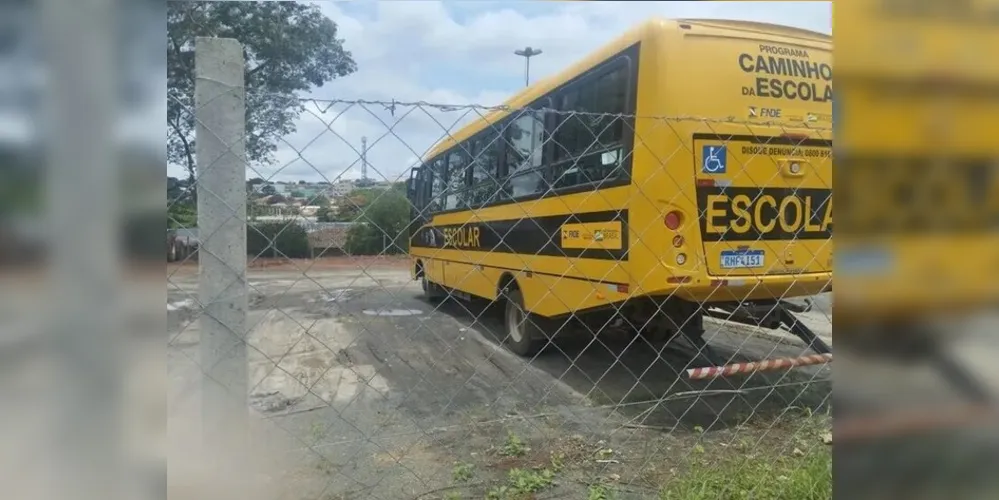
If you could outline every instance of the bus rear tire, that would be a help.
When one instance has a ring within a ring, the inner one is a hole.
[[[543,332],[538,326],[536,316],[527,312],[523,305],[523,298],[520,290],[511,290],[506,293],[504,316],[504,324],[506,332],[504,342],[509,350],[520,356],[526,357],[531,356],[540,351],[544,344],[545,336]]]

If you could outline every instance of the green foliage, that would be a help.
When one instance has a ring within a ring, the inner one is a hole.
[[[457,463],[452,470],[452,477],[455,482],[466,482],[472,479],[474,470],[474,466],[466,463]]]
[[[373,201],[377,199],[385,191],[367,188],[355,189],[346,196],[341,198],[338,202],[338,206],[339,210],[337,218],[339,221],[350,222],[358,221],[363,222],[362,214],[367,206]]]
[[[554,485],[555,481],[555,472],[549,469],[529,470],[514,468],[509,471],[506,484],[494,488],[487,492],[487,500],[500,500],[520,498],[542,491]]]
[[[336,222],[337,220],[336,215],[333,209],[328,206],[321,206],[316,215],[318,222]]]
[[[193,179],[195,142],[193,109],[194,71],[194,43],[197,36],[235,38],[244,46],[246,102],[246,155],[251,162],[270,164],[279,138],[295,131],[295,121],[306,106],[295,97],[297,93],[306,92],[336,78],[352,74],[357,68],[349,51],[345,50],[336,25],[316,5],[293,2],[167,2],[167,88],[175,92],[168,101],[167,120],[170,131],[167,148],[169,162],[184,164]]]
[[[327,207],[331,204],[329,198],[324,195],[319,195],[311,200],[311,204],[321,207]]]
[[[167,176],[167,191],[166,195],[167,211],[167,228],[197,228],[197,206],[192,192],[188,190],[188,181]]]
[[[197,210],[195,204],[180,202],[168,206],[168,210],[167,227],[171,229],[178,228],[196,228],[198,223],[197,218]]]
[[[347,236],[346,249],[348,254],[359,255],[398,254],[408,251],[409,202],[402,193],[392,190],[363,190],[354,198],[361,198],[364,204],[354,221],[362,223],[352,226]]]
[[[600,483],[588,485],[587,496],[587,500],[612,500],[615,496],[613,491],[607,485]]]
[[[247,253],[251,259],[258,256],[265,257],[275,257],[304,258],[310,255],[307,233],[304,228],[297,224],[284,222],[265,222],[251,225],[247,229]],[[273,240],[275,245],[270,246]]]
[[[502,456],[512,456],[519,457],[524,455],[529,449],[524,443],[521,438],[512,432],[509,432],[506,441],[499,451]]]
[[[790,500],[827,500],[832,498],[832,454],[830,448],[825,446],[816,446],[802,457],[776,456],[741,457],[702,467],[695,466],[685,474],[672,480],[660,494],[662,500],[680,499],[685,500],[738,500],[761,499]]]

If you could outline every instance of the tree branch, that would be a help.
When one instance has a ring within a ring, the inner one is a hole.
[[[246,80],[248,81],[262,69],[270,64],[270,59],[259,64],[252,69],[246,72]]]
[[[174,36],[168,34],[169,39],[174,53],[177,60],[177,64],[183,64],[183,53],[179,44],[177,40]],[[188,67],[188,71],[184,71],[188,81],[193,85],[194,81],[194,77],[193,72]]]
[[[195,164],[189,141],[188,141],[179,124],[179,116],[177,120],[172,122],[168,120],[168,122],[182,143],[187,163],[187,168],[189,175],[189,189],[194,186],[195,178]]]

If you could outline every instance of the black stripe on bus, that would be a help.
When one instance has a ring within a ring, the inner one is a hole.
[[[617,211],[605,211],[500,220],[420,227],[409,241],[412,248],[444,248],[444,231],[450,229],[476,230],[477,238],[465,240],[461,246],[449,248],[468,251],[550,256],[621,261],[626,260],[629,245],[628,234],[628,210]],[[561,247],[561,227],[566,224],[607,222],[620,221],[622,226],[621,237],[621,250],[596,249],[574,249]]]
[[[460,259],[447,259],[447,262],[456,263],[511,272],[515,274],[519,273],[558,278],[563,279],[568,279],[601,285],[624,286],[629,286],[628,282],[621,282],[611,281],[589,277],[583,277],[578,275],[541,272],[530,270],[510,268],[499,266],[485,264],[480,261],[476,262]]]
[[[816,147],[832,147],[832,140],[828,139],[812,138],[806,138],[786,136],[776,136],[741,134],[724,134],[702,133],[696,133],[692,135],[694,141],[704,140],[728,142],[730,141],[739,142],[746,142],[754,144],[766,145],[783,146]]]

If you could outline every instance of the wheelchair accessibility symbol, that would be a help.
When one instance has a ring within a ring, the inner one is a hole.
[[[727,152],[725,146],[711,146],[707,145],[702,147],[702,173],[711,174],[725,174],[727,166]]]

